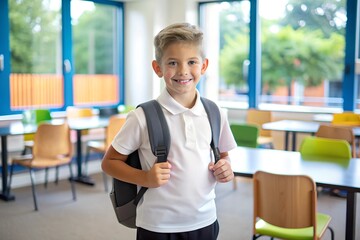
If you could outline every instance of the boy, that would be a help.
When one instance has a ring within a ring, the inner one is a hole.
[[[227,182],[232,180],[234,176],[228,156],[228,151],[236,147],[228,122],[226,115],[221,111],[221,126],[219,144],[221,159],[214,165],[210,144],[211,140],[211,130],[208,118],[196,87],[207,68],[209,60],[204,57],[202,46],[203,33],[194,26],[186,23],[170,25],[158,33],[154,40],[156,60],[152,62],[153,69],[159,78],[164,78],[166,87],[157,100],[161,105],[170,130],[171,144],[168,156],[168,161],[163,163],[156,163],[156,158],[151,151],[145,117],[142,109],[138,108],[128,114],[127,121],[113,141],[105,155],[102,164],[103,171],[118,179],[149,188],[137,206],[137,240],[161,240],[165,239],[214,240],[218,237],[219,230],[216,213],[215,198],[215,189],[216,182]],[[142,170],[135,169],[125,163],[127,156],[138,148]]]

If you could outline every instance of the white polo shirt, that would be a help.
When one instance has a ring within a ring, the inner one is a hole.
[[[216,220],[215,189],[216,181],[212,172],[208,170],[208,165],[213,159],[210,143],[211,139],[211,131],[208,118],[198,93],[195,105],[192,109],[185,108],[173,99],[165,89],[157,100],[162,107],[171,134],[171,144],[168,156],[168,160],[172,166],[170,179],[168,183],[157,188],[149,188],[138,205],[136,222],[137,226],[155,232],[183,232],[195,230],[212,224]],[[142,169],[148,170],[155,164],[156,158],[151,151],[145,117],[142,109],[138,108],[129,114],[125,124],[115,138],[112,145],[118,152],[128,155],[138,148]],[[236,147],[236,143],[230,130],[226,114],[221,110],[221,125],[219,147],[220,152],[226,152]]]

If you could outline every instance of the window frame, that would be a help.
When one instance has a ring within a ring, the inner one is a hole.
[[[0,1],[0,22],[2,22],[2,26],[0,29],[0,58],[4,58],[1,64],[3,64],[3,70],[0,69],[0,116],[18,114],[22,112],[22,110],[12,110],[10,100],[10,76],[11,72],[10,39],[9,4],[8,0]],[[102,4],[116,7],[118,12],[118,53],[119,72],[118,75],[119,82],[118,84],[119,100],[116,106],[124,103],[125,84],[124,79],[124,4],[120,2],[108,0],[81,0],[84,1],[90,1],[97,4]],[[62,65],[65,60],[69,61],[70,65],[73,66],[73,60],[74,62],[72,51],[73,46],[72,43],[72,31],[70,10],[71,0],[62,0],[61,13],[61,26],[62,32],[61,31],[62,44]],[[74,105],[73,94],[73,81],[74,71],[73,67],[67,72],[64,71],[64,66],[62,66],[63,74],[64,87],[63,89],[64,105],[59,108],[48,108],[52,111],[63,111],[67,108],[65,107]],[[98,105],[94,104],[90,107],[99,107]]]

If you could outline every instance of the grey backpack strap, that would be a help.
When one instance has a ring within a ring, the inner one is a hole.
[[[153,153],[157,158],[157,162],[166,162],[170,147],[170,142],[171,142],[169,129],[164,115],[160,105],[156,100],[151,100],[139,105],[143,110],[145,114],[148,131],[151,148]],[[137,205],[140,200],[147,189],[146,187],[142,187],[134,200],[134,204]]]
[[[147,102],[140,105],[142,107],[145,114],[148,131],[151,148],[154,155],[158,157],[157,162],[163,162],[167,161],[167,156],[169,151],[170,145],[170,134],[168,126],[160,104],[156,100],[152,100]]]
[[[201,100],[203,104],[209,119],[212,135],[211,147],[213,151],[215,160],[215,164],[219,159],[220,161],[220,152],[218,147],[220,134],[221,120],[220,110],[219,109],[217,105],[212,101],[206,98],[202,97],[201,96]]]

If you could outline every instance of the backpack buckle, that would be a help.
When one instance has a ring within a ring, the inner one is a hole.
[[[165,146],[158,146],[155,150],[155,156],[159,157],[160,156],[165,156],[167,151],[167,150]]]

